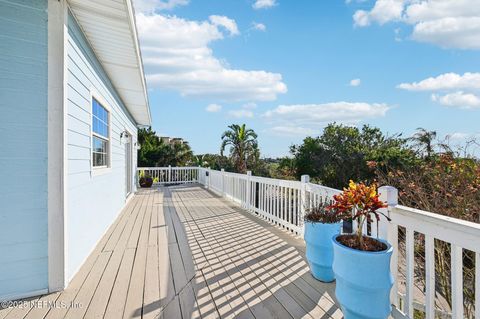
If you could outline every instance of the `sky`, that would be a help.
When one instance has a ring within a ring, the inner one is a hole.
[[[261,152],[264,157],[288,156],[290,145],[300,143],[307,136],[318,136],[327,124],[333,122],[356,126],[373,125],[390,135],[399,133],[408,138],[420,127],[436,131],[441,139],[446,138],[455,146],[480,135],[480,0],[191,0],[135,0],[137,24],[146,77],[154,131],[159,135],[181,137],[188,141],[195,153],[219,153],[222,134],[230,124],[245,124],[257,132]]]

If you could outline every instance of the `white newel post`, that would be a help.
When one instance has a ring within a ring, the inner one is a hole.
[[[391,302],[394,306],[398,307],[397,279],[398,265],[398,226],[391,222],[388,222],[382,215],[378,227],[378,237],[388,241],[393,247],[393,251],[391,261],[391,271],[394,281],[390,296]],[[398,191],[395,187],[389,186],[383,186],[378,189],[379,195],[379,199],[387,204],[389,208],[382,209],[381,212],[390,218],[390,211],[394,206],[398,205]]]
[[[310,181],[310,179],[309,175],[302,175],[301,178],[301,190],[300,195],[301,199],[300,202],[300,208],[299,225],[301,225],[302,232],[303,234],[303,230],[304,224],[303,219],[305,215],[307,206],[307,190],[306,192],[307,185]]]
[[[171,171],[171,165],[169,165],[168,168],[168,177],[167,181],[170,182],[172,182],[171,176],[172,178],[171,174],[172,176]]]
[[[380,200],[386,203],[389,207],[381,210],[382,213],[389,217],[390,217],[389,208],[398,205],[398,191],[395,187],[389,186],[383,186],[378,189],[379,195]],[[380,216],[380,221],[378,229],[378,237],[385,240],[389,240],[389,231],[390,223],[382,216]]]
[[[225,169],[222,168],[221,171],[221,185],[222,197],[225,197]]]
[[[252,173],[251,171],[247,171],[246,188],[246,206],[247,211],[250,211],[251,209],[251,179]]]

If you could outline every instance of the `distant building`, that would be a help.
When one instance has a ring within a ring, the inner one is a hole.
[[[172,145],[173,144],[187,144],[189,143],[182,138],[174,137],[160,137],[163,143]]]

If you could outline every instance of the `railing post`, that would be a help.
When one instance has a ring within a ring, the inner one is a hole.
[[[398,308],[399,304],[398,295],[397,275],[398,271],[398,226],[393,223],[386,220],[381,215],[381,219],[378,225],[378,232],[377,236],[382,239],[387,240],[392,245],[393,249],[390,268],[391,268],[391,273],[394,279],[394,283],[391,291],[390,298],[392,304]],[[397,205],[398,205],[398,191],[395,187],[389,186],[383,186],[378,189],[379,195],[379,199],[387,204],[388,208],[383,209],[380,211],[391,219],[390,209]]]
[[[252,173],[251,171],[247,171],[246,176],[247,174],[246,183],[246,204],[245,208],[249,211],[251,210],[251,177]]]
[[[171,177],[171,165],[169,165],[168,168],[168,177],[167,181],[168,183],[172,182]]]
[[[389,208],[398,205],[398,191],[395,187],[389,186],[383,186],[378,189],[379,195],[379,199],[387,204],[388,208],[382,209],[381,212],[382,213],[390,218],[390,210]],[[385,240],[389,240],[389,229],[390,223],[380,216],[380,220],[378,230],[378,237]]]
[[[303,219],[305,215],[307,206],[307,190],[306,192],[307,185],[310,181],[310,179],[309,175],[302,175],[301,178],[301,188],[300,195],[301,199],[300,201],[301,205],[300,206],[300,214],[298,222],[301,229],[303,234],[303,230],[304,224]]]
[[[222,168],[221,171],[221,187],[222,197],[225,197],[225,169]]]

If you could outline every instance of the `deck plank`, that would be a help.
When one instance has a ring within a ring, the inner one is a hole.
[[[145,284],[143,306],[143,318],[148,319],[155,319],[159,317],[162,309],[161,305],[160,292],[159,267],[158,247],[159,233],[159,213],[163,210],[160,193],[158,191],[154,196],[154,204],[151,219],[151,223],[147,254],[147,260],[145,278]]]
[[[142,318],[142,312],[144,291],[148,244],[149,240],[152,210],[153,206],[153,199],[154,195],[151,191],[142,209],[144,209],[144,215],[139,232],[138,241],[135,247],[137,248],[132,272],[130,282],[123,318]],[[134,233],[130,238],[131,240],[133,236],[137,237],[137,233]]]
[[[118,319],[123,318],[170,319],[253,318],[342,318],[341,312],[334,298],[334,284],[321,283],[311,276],[305,257],[305,247],[302,239],[294,236],[288,231],[245,211],[241,208],[197,185],[191,184],[139,190],[122,211],[64,291],[38,297],[39,302],[55,302],[69,305],[73,302],[83,306],[68,308],[57,308],[5,309],[0,312],[0,317],[33,319],[96,318]]]

